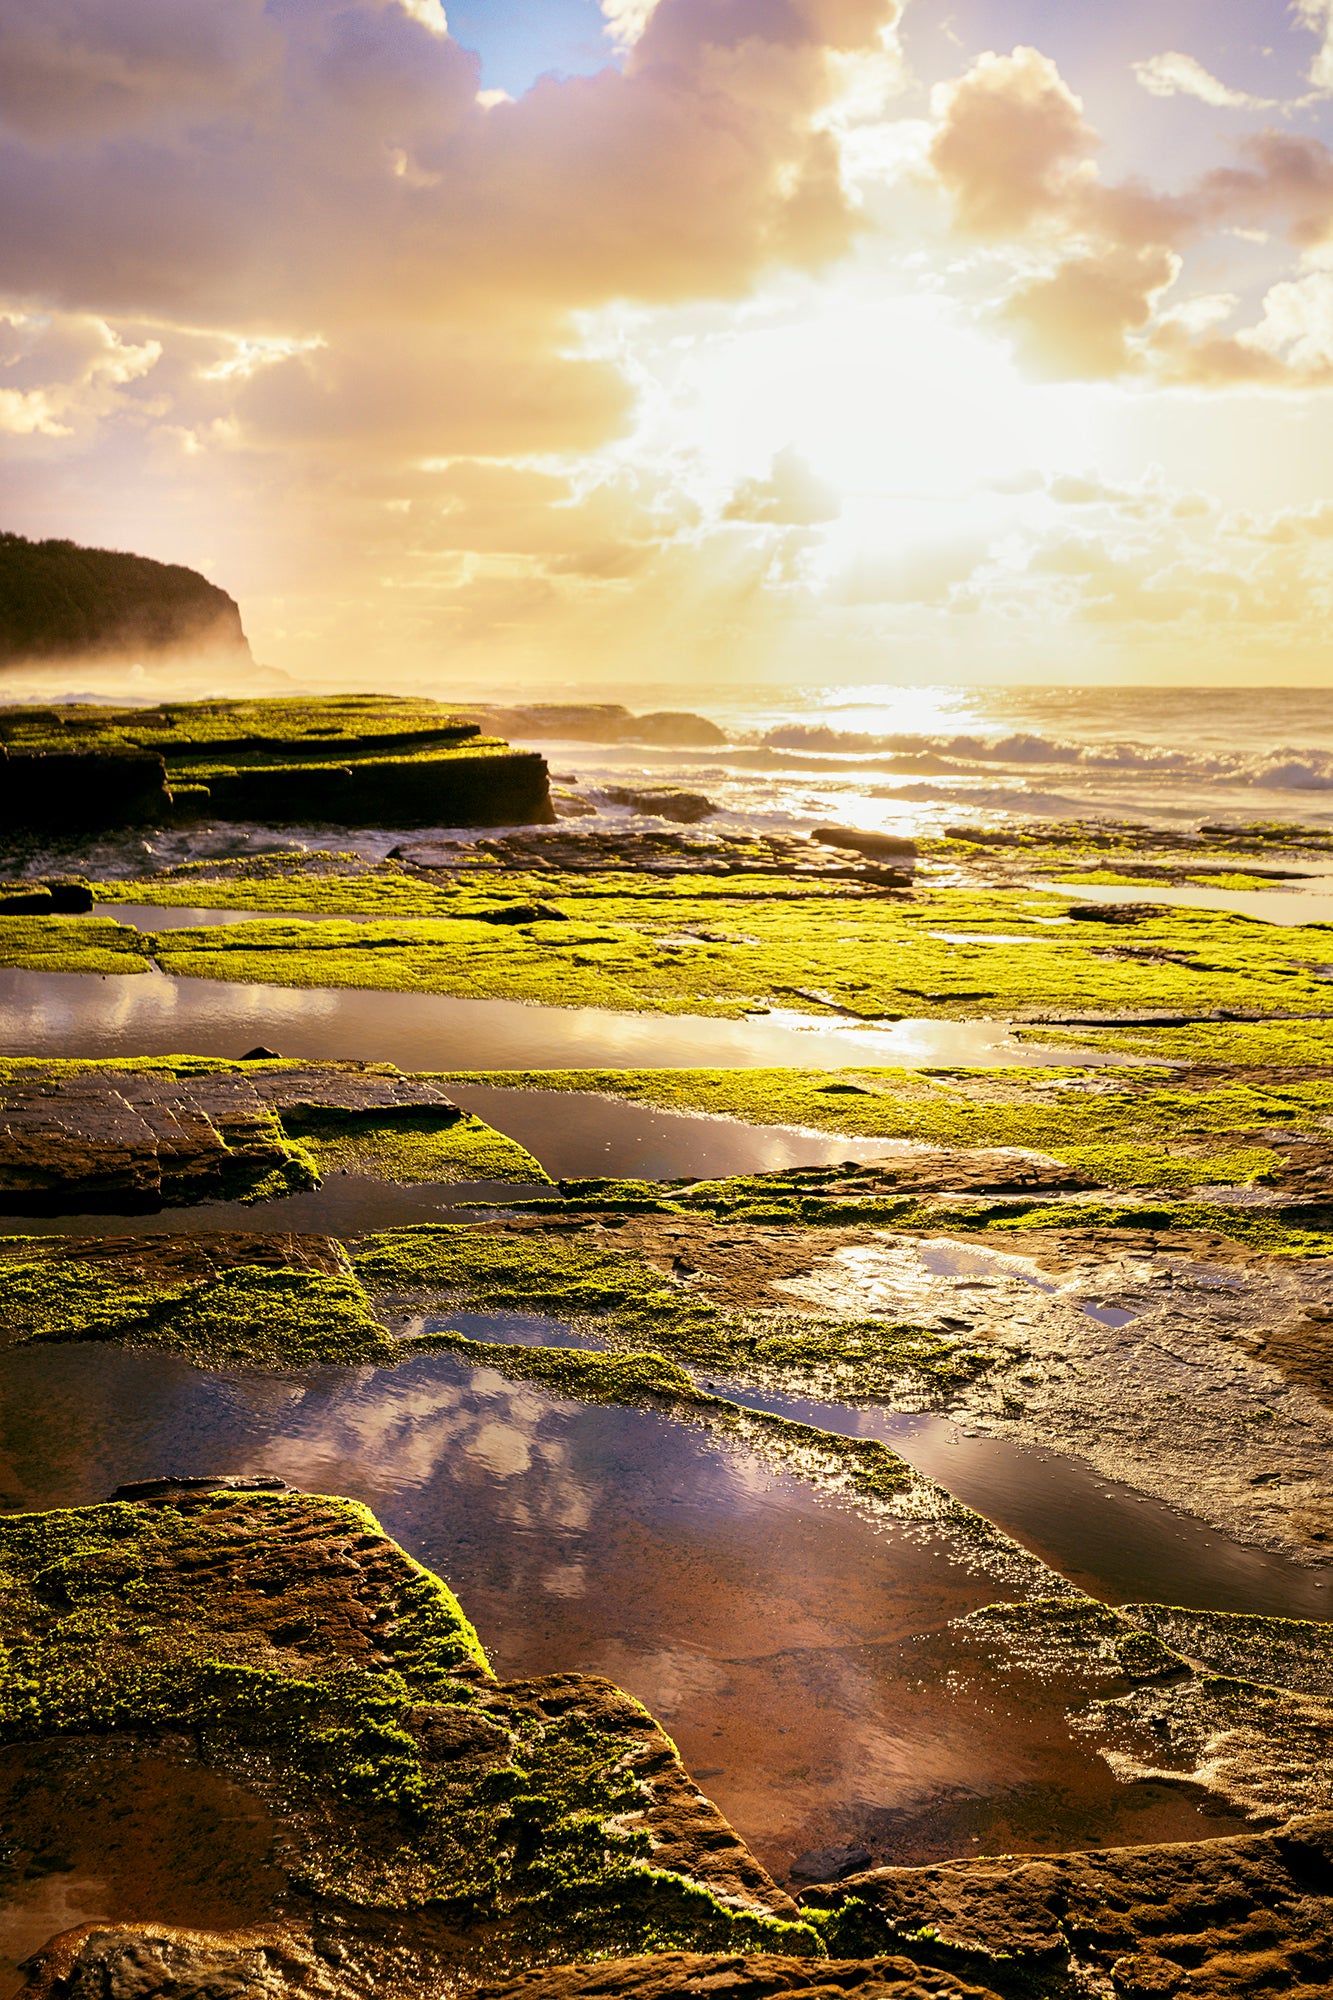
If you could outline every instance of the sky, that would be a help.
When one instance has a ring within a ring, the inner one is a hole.
[[[710,687],[843,681],[1329,685],[1333,562],[1333,0],[515,0],[303,0],[0,0],[0,527],[140,552],[198,567],[239,598],[256,657],[310,684],[446,689]]]

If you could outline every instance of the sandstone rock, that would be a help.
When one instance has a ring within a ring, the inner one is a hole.
[[[803,1906],[827,1912],[832,1921],[831,1950],[906,1953],[973,1978],[1004,1975],[1004,1991],[1026,1996],[1109,1992],[1126,1997],[1181,1993],[1197,2000],[1246,2000],[1268,1992],[1319,2000],[1333,1989],[1333,1816],[1296,1820],[1280,1831],[1208,1841],[1033,1858],[1010,1856],[911,1869],[885,1869],[805,1892]]]
[[[278,1113],[298,1123],[321,1113],[375,1114],[382,1119],[431,1111],[456,1112],[448,1096],[433,1083],[343,1065],[181,1076],[151,1071],[90,1071],[0,1084],[0,1207],[14,1213],[86,1209],[153,1209],[180,1202],[235,1197],[277,1173],[294,1186],[312,1184],[309,1170],[284,1132]]]
[[[183,826],[217,816],[281,824],[476,826],[549,823],[554,819],[544,758],[483,736],[477,723],[429,701],[350,695],[319,700],[202,701],[132,711],[75,703],[47,709],[0,708],[0,753],[8,760],[0,784],[0,825],[60,830],[154,823]]]
[[[169,1286],[208,1280],[229,1269],[250,1268],[319,1272],[332,1276],[348,1275],[353,1267],[342,1243],[326,1235],[244,1231],[206,1232],[192,1231],[187,1234],[16,1237],[0,1243],[0,1271],[5,1260],[74,1260],[83,1265],[93,1265],[132,1284]]]
[[[640,788],[620,786],[603,786],[600,795],[610,803],[626,807],[638,813],[690,824],[714,816],[718,808],[702,794],[671,788]]]
[[[166,1479],[145,1500],[0,1521],[5,1620],[0,1806],[13,1899],[53,1858],[99,1897],[98,1920],[46,1946],[31,1968],[30,1994],[124,2000],[155,1994],[223,2000],[289,1991],[440,1996],[535,1961],[633,1951],[659,1939],[685,1949],[818,1951],[813,1932],[686,1773],[671,1743],[639,1704],[606,1681],[576,1673],[496,1681],[457,1602],[349,1501]]]
[[[807,839],[783,835],[752,836],[711,831],[697,834],[639,827],[578,829],[566,825],[552,830],[520,831],[468,841],[456,839],[398,844],[389,855],[411,869],[448,871],[469,870],[479,858],[524,870],[570,871],[587,874],[630,871],[646,875],[779,876],[862,884],[874,888],[911,886],[907,875],[833,853],[824,856]]]
[[[535,1970],[505,1982],[481,1986],[476,2000],[697,2000],[787,2000],[787,1996],[806,1995],[826,2000],[845,1995],[850,2000],[995,2000],[996,1988],[964,1982],[952,1973],[921,1967],[905,1956],[859,1960],[803,1960],[771,1955],[712,1957],[676,1952],[589,1965],[565,1965]]]

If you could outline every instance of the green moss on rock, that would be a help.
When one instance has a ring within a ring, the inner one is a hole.
[[[686,1945],[733,1951],[770,1943],[806,1956],[821,1949],[813,1933],[688,1781],[669,1743],[638,1704],[604,1682],[576,1675],[502,1684],[494,1681],[474,1631],[448,1588],[387,1540],[364,1508],[334,1498],[215,1491],[0,1521],[0,1609],[7,1647],[0,1661],[0,1736],[15,1763],[62,1738],[73,1756],[95,1755],[98,1738],[115,1743],[119,1759],[182,1757],[234,1775],[275,1817],[285,1867],[303,1922],[327,1913],[368,1991],[430,1969],[435,1978],[567,1957]]]

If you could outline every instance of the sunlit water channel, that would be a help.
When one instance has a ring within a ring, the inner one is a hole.
[[[0,1053],[82,1056],[188,1053],[235,1057],[260,1042],[291,1058],[387,1061],[409,1070],[475,1069],[789,1066],[827,1068],[860,1064],[1006,1066],[1068,1065],[1070,1050],[1015,1040],[1004,1020],[910,1020],[862,1028],[797,1013],[731,1019],[541,1006],[509,1000],[337,988],[295,988],[167,975],[152,967],[141,973],[116,975],[0,970]],[[1123,1059],[1080,1050],[1080,1063]]]

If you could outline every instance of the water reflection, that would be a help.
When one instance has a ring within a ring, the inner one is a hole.
[[[1069,1050],[1012,1041],[1005,1022],[920,1020],[861,1030],[794,1013],[738,1020],[553,1007],[425,993],[282,987],[168,976],[153,968],[140,974],[108,975],[0,970],[0,1054],[74,1056],[192,1053],[236,1058],[258,1042],[294,1058],[387,1061],[407,1070],[475,1069],[794,1066],[832,1068],[858,1064],[1068,1065]],[[1079,1062],[1122,1061],[1116,1054],[1080,1051]]]
[[[451,1580],[503,1676],[578,1669],[606,1674],[646,1702],[670,1731],[695,1774],[778,1874],[808,1847],[860,1840],[879,1858],[909,1860],[968,1850],[974,1836],[990,1850],[1188,1836],[1219,1828],[1185,1796],[1157,1786],[1124,1786],[1069,1728],[1055,1696],[1034,1683],[1010,1684],[960,1643],[948,1623],[998,1593],[931,1537],[870,1523],[796,1480],[652,1411],[578,1406],[443,1355],[416,1356],[396,1371],[321,1369],[299,1375],[207,1374],[174,1357],[74,1346],[0,1356],[0,1484],[8,1510],[99,1500],[120,1482],[167,1473],[276,1471],[297,1485],[362,1498],[411,1551]]]

